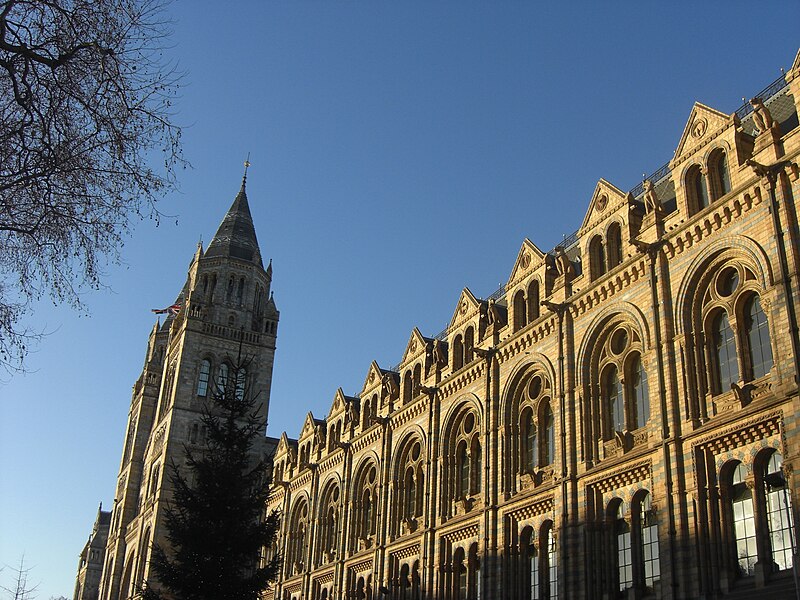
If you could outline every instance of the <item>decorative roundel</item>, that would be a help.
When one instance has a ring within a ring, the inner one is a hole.
[[[607,195],[603,194],[601,194],[598,198],[596,205],[596,206],[599,211],[603,211],[606,207],[608,203],[608,199]]]
[[[468,309],[468,305],[466,300],[463,300],[461,304],[460,308],[460,312],[461,316],[466,314]]]
[[[617,355],[621,354],[626,348],[628,344],[628,331],[624,328],[619,328],[612,334],[610,345],[612,352]]]
[[[412,448],[411,453],[412,460],[418,460],[420,456],[421,450],[419,442],[416,442]]]
[[[531,258],[529,254],[525,253],[522,257],[521,261],[521,265],[523,269],[527,269],[529,266],[531,262]]]
[[[535,375],[530,381],[528,387],[528,394],[529,398],[534,399],[538,398],[542,390],[542,381],[540,375]]]
[[[716,281],[716,290],[721,297],[729,297],[735,292],[738,287],[740,281],[740,277],[737,269],[733,267],[728,267],[721,272]]]
[[[707,131],[708,123],[706,119],[700,118],[695,121],[692,127],[691,134],[696,139],[702,138]]]
[[[463,429],[465,433],[469,433],[472,431],[475,424],[475,416],[471,412],[466,415]]]
[[[417,347],[417,343],[416,340],[412,340],[410,346],[410,348],[411,352],[415,352]]]

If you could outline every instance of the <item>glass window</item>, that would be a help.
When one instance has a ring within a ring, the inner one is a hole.
[[[197,395],[203,397],[207,395],[211,366],[209,360],[203,360],[201,363],[200,368],[197,389]]]
[[[227,385],[228,377],[228,368],[227,364],[223,363],[219,367],[217,373],[217,387],[219,393],[223,393]]]
[[[752,492],[745,482],[746,472],[744,466],[739,462],[732,476],[730,494],[734,534],[736,545],[736,555],[740,572],[744,576],[753,575],[757,559],[756,534]]]
[[[616,536],[617,564],[618,570],[619,590],[623,591],[629,588],[633,587],[633,562],[632,551],[631,530],[630,525],[624,518],[622,513],[621,503],[617,510],[617,514],[615,526]]]
[[[637,354],[633,360],[630,373],[632,398],[636,411],[636,424],[637,428],[643,427],[649,419],[650,415],[649,393],[646,373],[640,356]]]
[[[730,179],[727,164],[726,156],[724,152],[720,152],[713,166],[717,184],[719,187],[720,197],[726,195],[731,190]]]
[[[640,504],[641,537],[642,559],[645,585],[651,589],[660,578],[660,570],[658,536],[658,528],[654,512],[652,508],[650,495],[648,494],[642,500]]]
[[[754,379],[766,375],[771,369],[773,365],[773,358],[767,320],[760,304],[760,299],[758,295],[753,295],[748,301],[745,307],[745,332],[747,337],[751,371]]]
[[[727,314],[723,309],[714,319],[712,327],[712,333],[716,363],[717,388],[715,393],[721,393],[730,389],[732,383],[738,382],[739,374],[734,333],[729,323]]]
[[[556,600],[558,597],[558,578],[557,557],[555,540],[552,529],[548,529],[545,539],[546,543],[548,558],[548,581],[549,593],[548,595],[551,600]]]
[[[528,566],[530,582],[530,592],[529,596],[530,600],[539,600],[540,597],[539,592],[540,581],[539,580],[539,574],[538,553],[535,545],[532,541],[528,547],[527,551],[528,555]]]
[[[611,432],[624,431],[625,427],[624,400],[616,366],[610,366],[606,372],[605,381],[605,393],[607,401]]]
[[[246,385],[246,376],[247,374],[245,368],[239,368],[236,373],[235,398],[240,401],[244,398],[245,389]]]
[[[531,472],[537,465],[536,430],[533,418],[533,414],[532,410],[527,410],[523,418],[524,444],[524,467],[526,471]]]
[[[482,473],[482,455],[480,443],[477,440],[477,434],[473,438],[473,442],[472,453],[474,458],[473,462],[474,466],[472,488],[472,493],[480,493],[481,489]]]
[[[555,452],[555,425],[553,413],[550,407],[549,403],[547,403],[544,408],[543,415],[543,421],[542,425],[544,429],[545,441],[545,445],[542,460],[543,464],[548,465],[552,464],[554,462]]]
[[[709,199],[707,189],[705,176],[698,168],[694,175],[692,184],[694,189],[695,199],[697,203],[697,209],[701,210],[709,206]]]
[[[782,470],[782,457],[780,453],[774,452],[770,458],[765,473],[767,517],[769,528],[772,559],[779,570],[791,569],[793,565],[792,554],[792,536],[793,522],[791,500],[786,480]]]
[[[470,469],[469,458],[467,452],[466,442],[461,442],[457,452],[457,457],[459,476],[459,497],[463,498],[469,496],[469,481]]]

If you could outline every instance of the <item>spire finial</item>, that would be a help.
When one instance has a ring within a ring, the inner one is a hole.
[[[244,173],[242,183],[243,190],[246,184],[247,171],[249,167],[251,164],[249,160],[250,155],[249,151],[247,157],[244,163],[244,168],[245,166]]]

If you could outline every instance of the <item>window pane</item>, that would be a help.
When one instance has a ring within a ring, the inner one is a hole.
[[[773,560],[779,570],[791,569],[793,563],[791,532],[793,525],[791,499],[782,470],[782,456],[777,452],[772,455],[768,465],[766,477],[767,505],[767,517],[769,526],[770,540]]]
[[[646,374],[640,357],[636,356],[631,369],[633,398],[636,410],[636,428],[643,427],[649,419],[650,415],[649,392]]]
[[[200,367],[197,390],[197,396],[206,396],[207,394],[210,375],[210,362],[207,360],[203,360]]]
[[[611,433],[618,431],[623,431],[625,428],[624,403],[622,391],[616,367],[612,366],[606,371],[605,391],[610,421]]]
[[[773,359],[767,320],[760,304],[760,298],[755,294],[748,302],[745,308],[745,326],[753,378],[758,378],[767,374],[773,366]]]
[[[716,364],[717,386],[716,393],[722,393],[730,389],[732,383],[738,382],[739,374],[734,333],[730,326],[726,311],[721,311],[713,321],[712,332]]]

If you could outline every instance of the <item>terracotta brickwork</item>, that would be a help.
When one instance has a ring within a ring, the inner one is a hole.
[[[797,322],[800,298],[797,210],[800,143],[800,54],[792,69],[757,101],[730,115],[695,103],[672,160],[630,193],[600,180],[580,229],[560,247],[545,253],[525,239],[506,285],[489,299],[478,299],[465,288],[444,334],[429,338],[413,330],[399,366],[370,365],[362,390],[350,397],[339,390],[324,420],[308,415],[297,440],[281,435],[274,457],[274,481],[269,506],[283,513],[282,533],[274,549],[284,557],[281,579],[266,598],[321,600],[351,598],[708,598],[751,593],[779,597],[791,588],[791,521],[797,517],[800,452]]]

